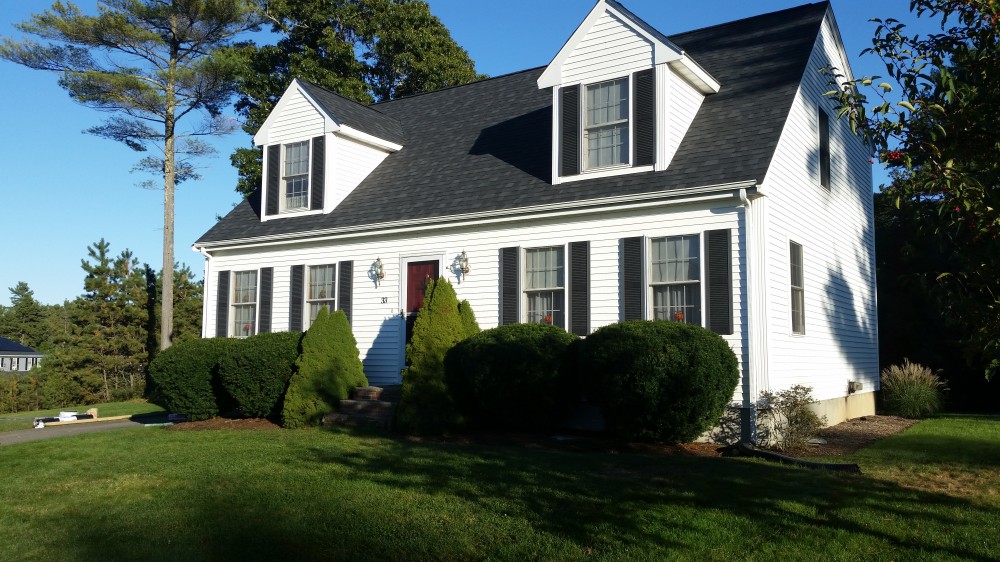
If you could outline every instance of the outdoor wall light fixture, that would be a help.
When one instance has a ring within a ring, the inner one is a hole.
[[[384,279],[385,275],[382,260],[378,256],[373,264],[373,268],[375,275],[380,281]]]
[[[471,270],[469,263],[468,257],[464,249],[459,256],[457,260],[459,270],[461,271],[463,275],[467,275]]]

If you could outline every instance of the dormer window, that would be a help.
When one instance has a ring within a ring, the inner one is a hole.
[[[309,189],[309,141],[304,141],[284,145],[284,173],[282,178],[283,202],[283,210],[287,211],[307,208],[309,203],[308,193]]]
[[[623,78],[586,86],[586,123],[584,133],[586,149],[585,167],[587,170],[629,164],[629,78]]]

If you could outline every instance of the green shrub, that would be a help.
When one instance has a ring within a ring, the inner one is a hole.
[[[270,417],[277,413],[282,405],[284,394],[295,367],[295,362],[299,354],[302,333],[296,332],[276,332],[259,334],[239,340],[228,348],[221,358],[219,366],[219,377],[225,390],[234,401],[237,415],[249,417]]]
[[[575,365],[583,380],[589,400],[602,409],[608,431],[619,438],[631,440],[657,440],[685,442],[696,438],[718,421],[727,403],[732,399],[739,377],[737,359],[730,347],[720,336],[700,327],[669,321],[629,321],[610,325],[599,329],[579,343]]]
[[[556,326],[537,324],[513,324],[483,331],[460,342],[448,352],[445,361],[446,381],[459,413],[474,426],[499,429],[542,429],[551,427],[565,415],[577,394],[571,391],[574,381],[563,376],[561,369],[569,346],[578,338]]]
[[[785,451],[799,449],[805,447],[808,439],[825,426],[826,418],[819,416],[808,407],[815,402],[811,395],[812,388],[796,385],[791,388],[776,392],[767,391],[762,392],[756,418],[757,439],[759,446]]]
[[[881,371],[881,396],[883,405],[888,412],[907,418],[924,418],[941,410],[946,383],[927,367],[919,364],[912,363],[905,358],[903,364],[891,366]]]
[[[459,314],[462,326],[464,338],[467,338],[480,332],[481,331],[470,303],[466,300],[462,300],[458,306]]]
[[[459,314],[457,297],[451,285],[445,278],[429,282],[425,292],[424,303],[418,313],[414,326],[411,340],[406,349],[407,367],[403,370],[401,400],[396,412],[395,421],[398,429],[413,433],[434,433],[442,431],[456,422],[454,405],[447,389],[444,372],[444,358],[447,351],[464,338],[463,324]]]
[[[364,374],[357,344],[344,311],[336,311],[331,314],[324,308],[320,310],[315,320],[302,339],[302,351],[296,362],[297,369],[290,381],[285,395],[282,416],[283,425],[287,428],[296,428],[319,425],[324,414],[333,411],[341,399],[347,398],[350,389],[357,386],[367,386],[368,382]]]
[[[185,414],[192,420],[203,420],[217,416],[220,412],[217,396],[220,392],[217,376],[218,367],[221,356],[239,340],[224,338],[212,338],[187,341],[175,344],[169,348],[158,353],[149,368],[149,376],[157,392],[152,400],[170,411]]]

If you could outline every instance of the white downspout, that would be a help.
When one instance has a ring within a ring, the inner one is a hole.
[[[203,286],[202,326],[201,337],[206,339],[207,335],[208,322],[207,313],[208,308],[207,289],[209,282],[211,271],[211,254],[206,251],[203,247],[192,246],[192,249],[202,254],[205,259],[204,265]],[[218,287],[215,287],[217,292]]]
[[[756,442],[755,420],[756,416],[756,406],[761,392],[768,388],[768,324],[766,260],[766,200],[763,193],[748,194],[746,189],[742,189],[740,195],[744,210],[746,239],[747,279],[747,339],[748,347],[745,384],[743,395],[741,423],[741,441]]]

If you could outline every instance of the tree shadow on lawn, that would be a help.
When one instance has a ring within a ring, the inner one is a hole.
[[[344,455],[312,447],[302,462],[339,465],[395,491],[456,496],[490,511],[507,502],[536,529],[598,551],[615,543],[633,553],[662,551],[716,554],[711,542],[720,540],[730,555],[750,555],[763,539],[810,557],[822,552],[837,553],[832,544],[870,556],[875,552],[908,552],[919,557],[944,555],[972,559],[993,559],[1000,546],[995,533],[1000,517],[989,509],[948,495],[920,492],[870,478],[785,467],[758,461],[673,456],[661,457],[633,454],[617,455],[555,451],[526,451],[512,448],[446,444],[424,444],[393,440],[391,446]],[[978,537],[975,547],[954,536]]]

